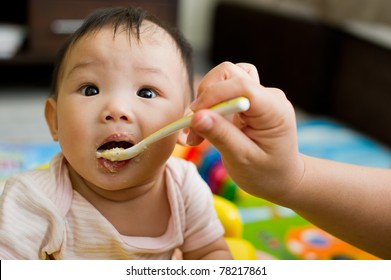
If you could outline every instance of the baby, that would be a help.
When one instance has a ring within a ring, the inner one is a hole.
[[[231,255],[223,237],[223,228],[214,211],[212,195],[210,189],[198,174],[195,166],[188,162],[171,156],[176,143],[183,143],[187,136],[185,131],[178,132],[151,145],[140,155],[130,160],[116,162],[96,157],[96,152],[117,147],[128,148],[165,125],[184,116],[193,97],[193,78],[191,56],[191,48],[179,31],[163,24],[141,9],[123,8],[109,8],[93,12],[60,51],[53,78],[52,95],[46,100],[45,115],[53,139],[59,142],[62,152],[53,157],[48,170],[29,171],[7,180],[0,202],[0,259],[171,259],[175,249],[179,248],[184,259],[230,259]]]

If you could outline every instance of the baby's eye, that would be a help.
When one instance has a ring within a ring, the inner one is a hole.
[[[93,86],[83,86],[85,87],[81,88],[81,94],[85,96],[91,96],[99,94],[99,89],[97,87]]]
[[[151,89],[145,88],[141,88],[143,89],[140,89],[137,93],[138,96],[144,98],[153,98],[157,96],[157,94]]]

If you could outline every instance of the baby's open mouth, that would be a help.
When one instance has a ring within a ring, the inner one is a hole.
[[[101,145],[96,152],[102,155],[97,157],[102,157],[101,162],[102,166],[104,167],[112,173],[116,173],[117,172],[127,164],[128,160],[114,161],[112,159],[102,156],[106,153],[112,152],[117,153],[123,150],[131,147],[135,145],[134,144],[126,141],[111,141]]]
[[[126,149],[131,147],[135,145],[134,144],[126,141],[111,141],[104,144],[99,147],[98,146],[98,151],[102,151],[114,149]]]

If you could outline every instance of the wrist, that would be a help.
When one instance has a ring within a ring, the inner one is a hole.
[[[306,163],[305,156],[297,152],[297,155],[293,157],[288,161],[282,160],[270,171],[265,173],[268,178],[258,188],[262,193],[254,194],[267,200],[285,207],[292,208],[297,204],[297,197],[300,197],[301,187],[306,171]]]

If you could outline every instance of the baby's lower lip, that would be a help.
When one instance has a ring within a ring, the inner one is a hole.
[[[119,172],[122,168],[126,167],[130,161],[131,160],[117,161],[111,161],[103,158],[99,158],[98,161],[101,167],[107,170],[111,173],[115,173]]]

